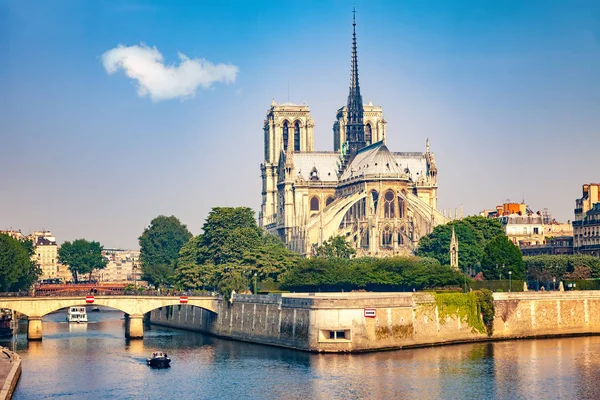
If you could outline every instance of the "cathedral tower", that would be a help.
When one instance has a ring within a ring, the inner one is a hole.
[[[356,27],[355,10],[353,10],[353,34],[352,45],[351,68],[351,74],[349,92],[347,106],[346,139],[348,148],[347,152],[349,156],[353,156],[361,149],[366,146],[365,140],[364,111],[359,82],[356,31]]]
[[[277,191],[278,173],[277,168],[281,154],[289,149],[292,153],[297,152],[314,152],[314,122],[310,114],[309,106],[289,103],[279,104],[273,100],[267,113],[263,128],[264,134],[264,161],[261,165],[262,187],[263,200],[259,217],[259,226],[264,227],[275,222],[274,219],[277,213],[278,206]]]

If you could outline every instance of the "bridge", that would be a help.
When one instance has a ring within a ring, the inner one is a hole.
[[[125,336],[132,339],[143,338],[143,320],[144,314],[161,307],[184,304],[198,307],[216,313],[218,299],[213,296],[167,296],[123,295],[89,295],[39,296],[22,296],[17,297],[7,296],[0,296],[0,307],[12,310],[28,316],[28,332],[27,336],[29,340],[42,340],[42,319],[44,315],[69,307],[91,305],[109,307],[124,312],[126,323]]]

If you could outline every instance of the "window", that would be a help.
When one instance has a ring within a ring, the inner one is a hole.
[[[315,196],[311,198],[310,203],[310,211],[319,211],[319,201],[318,197]]]
[[[296,121],[294,127],[294,151],[299,152],[300,150],[300,126],[298,121]]]
[[[351,329],[342,329],[336,328],[338,329],[324,330],[320,330],[319,339],[320,342],[330,342],[334,341],[351,342]]]
[[[539,229],[538,227],[534,227],[533,229],[533,233],[537,235],[538,233],[539,235]]]
[[[378,196],[379,196],[377,191],[373,190],[371,193],[371,195],[373,203],[373,211],[376,215],[377,213],[378,200]]]
[[[330,197],[327,197],[326,201],[325,205],[326,203],[326,207],[334,201],[334,197],[332,196],[328,196]]]
[[[386,226],[383,231],[382,234],[382,247],[391,247],[392,241],[392,234],[391,230],[389,226]]]
[[[372,138],[372,129],[370,123],[367,123],[365,127],[365,141],[367,145],[371,144]]]
[[[389,190],[385,193],[384,198],[384,218],[394,218],[395,216],[395,211],[394,202],[395,196],[393,190]]]
[[[289,130],[287,121],[285,121],[283,125],[283,146],[285,152],[287,150],[288,142]]]

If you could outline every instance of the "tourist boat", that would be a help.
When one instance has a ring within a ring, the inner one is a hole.
[[[78,306],[76,307],[70,307],[67,314],[67,321],[70,323],[84,323],[88,322],[86,307],[82,306]]]
[[[159,352],[153,352],[151,358],[147,358],[147,365],[150,365],[151,367],[160,368],[165,368],[170,366],[171,359],[167,357],[167,353]]]
[[[14,326],[12,322],[13,321],[12,316],[12,310],[8,309],[0,309],[0,337],[7,337],[13,335],[13,330]]]

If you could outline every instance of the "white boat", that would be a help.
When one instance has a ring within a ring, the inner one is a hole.
[[[88,322],[86,307],[82,306],[78,306],[76,307],[70,307],[67,313],[67,321],[70,323],[84,323]]]

